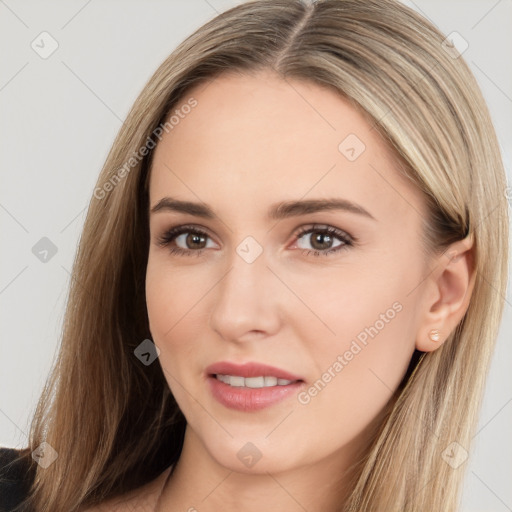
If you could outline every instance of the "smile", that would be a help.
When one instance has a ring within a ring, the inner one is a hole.
[[[219,374],[208,375],[207,381],[208,387],[212,397],[220,404],[228,409],[245,412],[254,412],[274,406],[287,399],[294,398],[297,394],[303,390],[306,384],[303,380],[295,380],[279,379],[274,376],[267,376],[245,377],[233,375]]]
[[[216,379],[230,386],[235,387],[260,388],[278,386],[285,386],[298,381],[294,381],[278,378],[274,376],[265,376],[247,377],[230,375],[216,374]]]

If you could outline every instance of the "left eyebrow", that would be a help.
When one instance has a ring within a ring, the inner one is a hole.
[[[295,201],[286,201],[272,204],[268,212],[268,219],[277,220],[308,214],[325,211],[334,211],[338,210],[358,214],[376,220],[374,216],[364,208],[362,206],[345,199],[337,198],[331,199],[315,199]],[[204,203],[199,203],[179,200],[169,197],[163,197],[151,209],[151,214],[163,211],[172,211],[184,213],[203,218],[210,219],[214,219],[218,218],[211,207]]]
[[[348,200],[339,198],[332,199],[316,199],[296,201],[289,201],[277,203],[270,208],[268,215],[270,219],[276,220],[318,212],[327,211],[334,211],[339,210],[357,214],[376,220],[374,216],[361,206]]]

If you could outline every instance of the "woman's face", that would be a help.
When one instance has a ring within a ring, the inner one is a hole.
[[[260,472],[286,470],[352,451],[364,441],[365,430],[378,416],[406,373],[419,330],[423,283],[428,267],[419,242],[426,208],[419,192],[399,175],[393,154],[364,117],[333,91],[303,82],[285,81],[264,73],[255,76],[223,75],[207,85],[193,89],[177,107],[171,130],[165,132],[155,151],[150,186],[150,245],[146,284],[147,304],[152,338],[160,350],[159,361],[168,384],[188,422],[189,431],[213,461],[232,470]],[[162,244],[169,229],[181,227],[179,232]],[[243,366],[210,368],[219,361]],[[274,369],[252,366],[247,363],[266,365]],[[328,201],[340,202],[330,209]]]

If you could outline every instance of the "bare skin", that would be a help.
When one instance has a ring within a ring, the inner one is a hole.
[[[112,498],[107,500],[101,504],[96,506],[88,508],[82,507],[79,512],[151,512],[155,511],[158,504],[158,501],[171,470],[173,466],[170,466],[155,479],[152,481],[119,497]]]
[[[457,242],[443,255],[426,259],[419,242],[426,210],[422,194],[399,174],[394,154],[365,117],[333,91],[304,82],[288,83],[266,72],[256,76],[224,75],[189,92],[183,103],[193,95],[198,105],[161,140],[155,151],[150,184],[150,209],[165,196],[209,205],[218,218],[209,219],[165,209],[150,214],[151,237],[146,280],[146,293],[151,332],[160,351],[159,362],[169,385],[188,422],[183,452],[172,477],[165,484],[156,511],[282,511],[339,511],[350,490],[348,469],[369,444],[371,429],[404,376],[414,350],[430,351],[440,347],[465,313],[473,286],[471,240]],[[222,359],[240,363],[253,361],[283,368],[304,378],[301,394],[259,411],[235,411],[221,404],[212,396],[205,377],[205,367]],[[285,201],[343,198],[366,210],[371,216],[347,210],[317,211],[275,220],[266,218],[272,204]],[[251,264],[241,257],[236,248],[250,235],[263,250]],[[249,441],[262,457],[249,468],[237,455]],[[157,242],[169,228],[186,225],[193,229],[163,246]],[[201,251],[195,244],[193,227],[206,232]],[[363,332],[372,325],[379,332],[362,343]],[[436,343],[427,336],[431,329],[438,329],[442,336]],[[327,226],[339,231],[326,238],[319,236]],[[319,378],[326,384],[319,392],[310,391]],[[315,225],[316,231],[298,236],[299,229]],[[187,255],[171,253],[172,248],[187,250]]]

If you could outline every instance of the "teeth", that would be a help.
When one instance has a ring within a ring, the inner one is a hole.
[[[217,374],[215,377],[222,382],[231,386],[236,387],[261,388],[266,387],[272,387],[277,385],[282,386],[291,384],[294,381],[279,378],[272,376],[262,376],[246,378],[240,376],[236,376]]]
[[[274,386],[278,384],[278,379],[275,377],[269,376],[265,376],[264,379],[265,387]]]
[[[246,387],[255,388],[261,388],[265,386],[265,381],[264,377],[253,377],[251,378],[245,378],[245,385]],[[241,381],[244,381],[243,377]],[[233,377],[230,378],[233,379]]]

